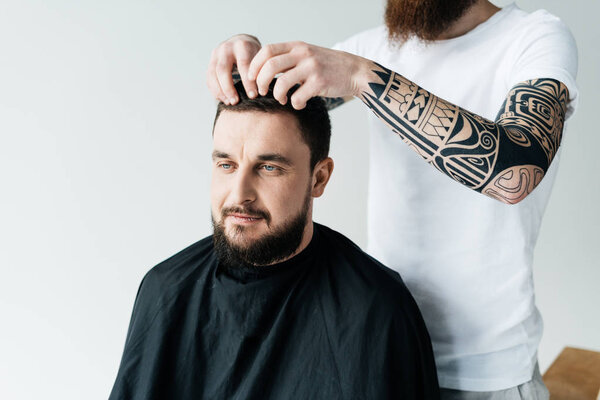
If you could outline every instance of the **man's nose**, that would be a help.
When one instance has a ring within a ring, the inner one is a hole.
[[[250,168],[239,168],[235,175],[232,189],[230,193],[230,203],[235,204],[241,204],[250,203],[256,200],[257,191],[256,193],[254,171]]]

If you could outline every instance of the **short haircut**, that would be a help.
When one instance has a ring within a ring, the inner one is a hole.
[[[244,90],[241,80],[235,84],[239,99],[238,103],[234,105],[227,105],[222,102],[218,104],[215,118],[213,126],[213,130],[222,111],[245,112],[286,113],[292,115],[297,120],[302,139],[308,146],[310,150],[310,167],[312,171],[316,164],[328,156],[330,143],[331,127],[329,116],[324,100],[319,97],[313,97],[307,102],[306,107],[301,110],[294,109],[291,104],[291,96],[298,86],[293,87],[287,94],[288,100],[285,105],[281,105],[273,96],[274,80],[271,84],[268,93],[264,96],[259,96],[253,99],[249,98]]]

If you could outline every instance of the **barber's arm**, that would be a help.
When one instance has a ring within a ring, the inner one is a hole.
[[[298,42],[290,42],[264,46],[255,56],[248,69],[248,81],[255,81],[260,93],[265,93],[275,75],[281,73],[274,88],[274,97],[285,104],[287,91],[295,84],[301,84],[290,100],[295,108],[302,109],[310,97],[317,96],[339,98],[358,97],[415,151],[434,167],[463,185],[505,203],[514,204],[522,200],[538,185],[548,169],[560,143],[569,96],[566,86],[559,81],[543,78],[521,82],[510,90],[495,120],[491,121],[440,98],[401,75],[367,59],[347,53]]]

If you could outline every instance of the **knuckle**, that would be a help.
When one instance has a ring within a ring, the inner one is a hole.
[[[247,41],[240,41],[238,45],[240,49],[247,53],[248,53],[252,52],[255,48],[255,44],[251,42]]]
[[[263,51],[265,55],[266,56],[271,57],[274,53],[273,45],[269,44],[263,47]]]
[[[305,61],[306,66],[312,70],[318,69],[319,65],[319,64],[318,60],[314,57],[309,56]]]
[[[240,64],[246,65],[250,63],[252,58],[248,53],[242,53],[238,55],[236,61],[239,65]]]
[[[275,59],[271,58],[272,59],[267,60],[263,66],[263,69],[265,69],[265,71],[269,73],[276,68],[276,65],[277,63]]]
[[[235,51],[237,55],[245,50],[246,50],[245,42],[239,40],[233,43],[233,48]]]
[[[218,51],[215,55],[214,60],[214,64],[217,65],[225,63],[228,57],[228,56],[225,52],[221,51]]]
[[[326,81],[324,77],[320,75],[316,74],[312,79],[312,85],[317,88],[321,88],[325,87],[326,83]]]
[[[232,43],[228,41],[221,44],[218,49],[222,55],[230,53],[232,50]]]
[[[301,53],[305,56],[309,57],[314,55],[314,52],[311,46],[308,44],[304,42],[300,42],[300,43],[298,46],[299,49]]]
[[[303,42],[294,42],[294,43],[290,52],[296,55],[299,55],[303,56],[307,55],[308,50],[309,50],[307,45]]]
[[[216,70],[217,74],[226,74],[229,72],[227,66],[223,63],[218,63],[216,66]]]

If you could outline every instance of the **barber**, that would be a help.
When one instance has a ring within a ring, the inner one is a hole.
[[[513,4],[501,9],[486,0],[387,0],[384,25],[357,34],[329,49],[301,42],[262,45],[256,37],[239,34],[220,44],[213,52],[208,70],[207,85],[215,97],[228,105],[238,102],[231,75],[236,68],[250,97],[267,93],[269,83],[279,74],[274,90],[275,99],[301,110],[312,96],[326,96],[330,109],[358,97],[370,112],[370,136],[368,214],[368,253],[399,272],[419,305],[431,336],[443,398],[478,399],[507,398],[549,398],[537,366],[537,349],[542,333],[542,319],[535,305],[532,274],[533,254],[543,214],[556,176],[565,121],[574,113],[577,103],[577,48],[569,29],[556,17],[544,10],[527,13]],[[296,84],[301,85],[288,100],[285,93]]]

